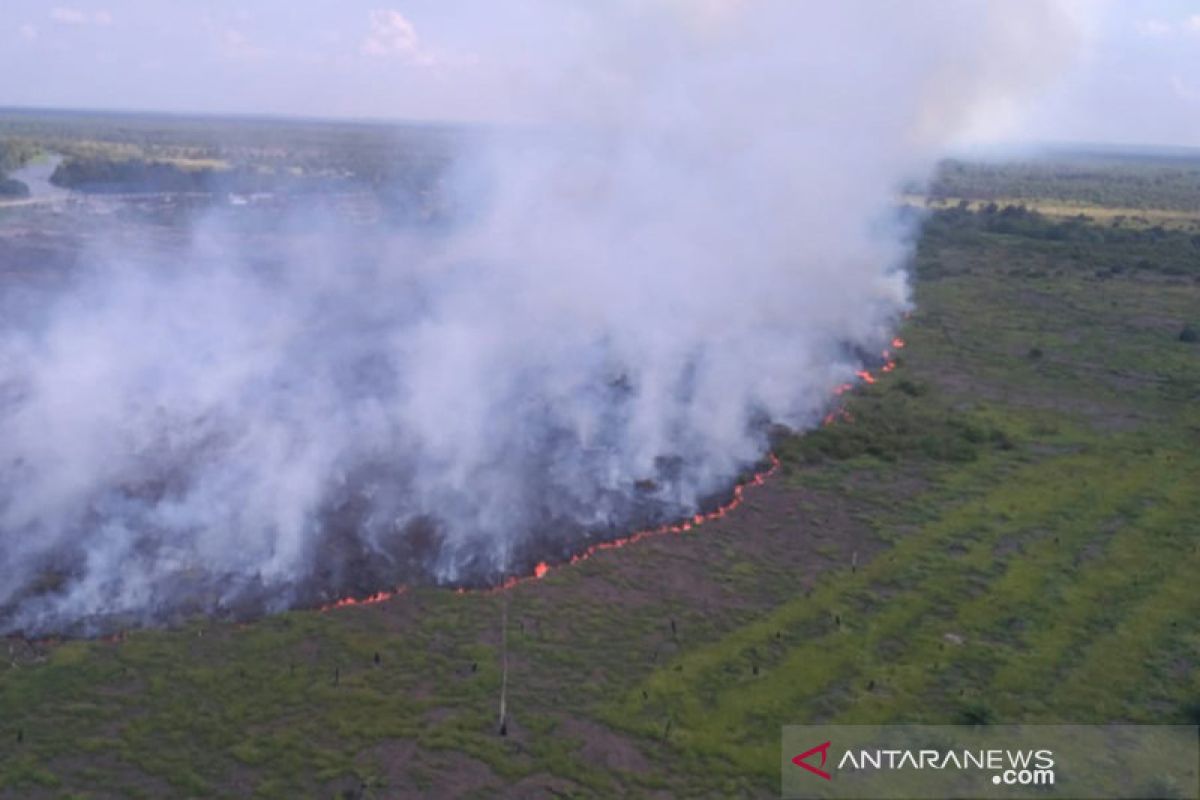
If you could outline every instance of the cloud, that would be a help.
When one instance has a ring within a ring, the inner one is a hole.
[[[56,7],[50,13],[51,18],[56,22],[71,25],[80,25],[87,24],[88,20],[88,15],[79,10],[70,8]]]
[[[1136,29],[1139,35],[1149,37],[1159,37],[1171,35],[1173,32],[1173,27],[1170,23],[1157,19],[1147,19],[1136,22]]]
[[[428,65],[433,64],[437,59],[423,49],[415,29],[411,22],[399,11],[388,9],[379,9],[369,12],[370,32],[361,45],[362,54],[375,57],[395,57],[415,64]]]
[[[78,9],[66,7],[54,7],[50,13],[51,19],[60,24],[77,26],[93,24],[99,26],[109,26],[112,22],[112,14],[106,10],[100,10],[90,14]]]
[[[1149,19],[1138,21],[1135,26],[1139,35],[1146,37],[1160,38],[1173,37],[1180,34],[1191,35],[1200,35],[1200,14],[1194,14],[1187,18],[1174,22],[1165,21],[1160,19]]]
[[[227,29],[221,32],[220,40],[221,52],[224,57],[231,60],[257,60],[265,57],[270,53],[267,49],[253,43],[246,34],[236,29]]]
[[[1177,97],[1189,103],[1200,103],[1200,87],[1185,80],[1182,76],[1176,74],[1171,76],[1170,83],[1172,90]]]
[[[33,25],[27,23],[20,26],[18,30],[21,37],[27,41],[32,41],[36,39],[38,34],[37,28]]]

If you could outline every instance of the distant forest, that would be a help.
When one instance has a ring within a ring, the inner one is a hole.
[[[997,163],[950,160],[943,163],[928,192],[930,199],[1008,200],[1053,199],[1084,205],[1142,209],[1173,209],[1185,211],[1200,211],[1200,154],[1193,156],[1064,156],[1053,159]]]
[[[21,165],[35,152],[54,152],[64,157],[50,180],[58,186],[93,193],[178,192],[232,193],[370,190],[396,205],[408,204],[433,190],[457,145],[472,134],[466,129],[435,126],[255,118],[230,118],[88,112],[0,109],[0,177]]]
[[[209,193],[236,192],[240,193],[298,191],[319,188],[323,190],[342,188],[347,182],[327,175],[303,176],[288,172],[276,173],[251,167],[191,166],[168,161],[73,156],[65,159],[55,170],[50,179],[54,185],[91,193],[192,192]]]

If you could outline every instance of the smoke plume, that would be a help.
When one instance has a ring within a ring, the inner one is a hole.
[[[663,2],[526,4],[518,22],[496,19],[498,72],[525,127],[465,138],[438,191],[454,215],[450,224],[420,227],[362,223],[317,204],[281,218],[234,208],[193,219],[183,232],[117,221],[93,239],[70,283],[41,308],[0,322],[0,631],[85,631],[200,612],[259,612],[419,580],[483,584],[638,526],[685,516],[718,497],[765,455],[769,423],[804,429],[818,421],[834,386],[852,377],[862,352],[878,352],[909,300],[904,267],[913,234],[893,210],[900,185],[926,174],[940,149],[1039,82],[1069,34],[1069,19],[1046,3]]]

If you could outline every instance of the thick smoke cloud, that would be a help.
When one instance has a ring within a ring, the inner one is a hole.
[[[768,422],[803,429],[818,420],[832,389],[860,367],[858,353],[879,351],[909,300],[904,267],[911,232],[894,221],[898,187],[925,174],[940,147],[1041,79],[1070,29],[1055,6],[1036,4],[731,2],[525,5],[519,32],[497,20],[514,107],[539,124],[534,129],[472,138],[443,182],[457,219],[449,229],[413,230],[355,223],[319,208],[268,222],[251,212],[214,214],[190,227],[182,241],[147,227],[113,231],[87,253],[86,268],[48,308],[0,326],[0,631],[84,630],[199,611],[269,610],[412,580],[485,583],[542,557],[563,557],[589,538],[692,513],[766,453]]]

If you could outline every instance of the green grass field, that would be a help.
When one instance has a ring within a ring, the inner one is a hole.
[[[1199,722],[1200,712],[1200,344],[1179,340],[1184,325],[1200,326],[1200,247],[1168,265],[1139,263],[1138,244],[1128,244],[1129,269],[1114,271],[1122,245],[930,229],[915,258],[915,311],[900,333],[908,340],[896,371],[844,398],[852,419],[781,443],[782,470],[731,516],[695,531],[611,551],[500,595],[464,595],[424,588],[378,606],[287,613],[244,625],[200,619],[173,631],[131,631],[122,641],[5,642],[8,663],[0,674],[0,797],[319,796],[777,796],[780,725],[817,722]],[[501,625],[507,604],[510,729],[497,736]]]

